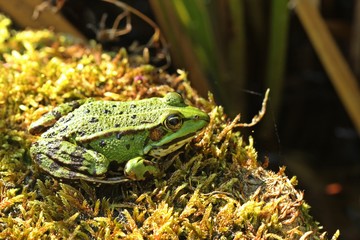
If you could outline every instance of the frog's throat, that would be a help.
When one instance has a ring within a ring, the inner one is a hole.
[[[166,144],[159,146],[147,146],[152,148],[148,150],[146,149],[144,150],[145,154],[147,151],[147,154],[156,158],[159,158],[167,155],[175,151],[180,148],[187,143],[191,141],[191,140],[195,134],[193,133],[181,137],[183,138],[180,139],[178,138]]]

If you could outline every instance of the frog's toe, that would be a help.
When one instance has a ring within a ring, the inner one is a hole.
[[[160,170],[156,167],[154,165],[151,161],[146,160],[141,157],[137,157],[128,161],[125,166],[124,172],[126,176],[130,179],[135,180],[142,180],[146,179],[146,176],[149,175],[155,176],[159,175]]]

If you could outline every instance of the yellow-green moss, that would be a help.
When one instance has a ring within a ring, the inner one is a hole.
[[[96,45],[89,46],[74,42],[62,35],[57,35],[48,30],[15,32],[9,29],[10,21],[1,15],[0,20],[0,174],[0,239],[7,239],[227,239],[328,239],[308,213],[309,208],[303,200],[303,194],[294,188],[295,181],[290,181],[285,175],[283,169],[276,173],[264,169],[257,163],[257,154],[252,145],[252,139],[244,141],[238,128],[225,115],[222,108],[216,105],[210,95],[208,100],[199,97],[189,84],[185,73],[180,70],[178,75],[170,75],[148,64],[139,56],[128,56],[125,50],[110,54],[104,52]],[[138,99],[155,96],[163,96],[166,92],[174,90],[181,92],[188,102],[207,111],[211,117],[210,125],[188,145],[176,153],[161,160],[164,164],[164,176],[158,179],[113,185],[98,185],[82,182],[64,182],[54,179],[38,170],[29,159],[28,150],[34,138],[26,131],[30,123],[59,103],[87,97],[116,100]]]

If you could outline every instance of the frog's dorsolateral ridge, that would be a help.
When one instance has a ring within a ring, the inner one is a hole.
[[[96,182],[112,183],[133,180],[144,180],[147,175],[159,175],[159,170],[150,160],[146,160],[146,156],[158,158],[166,155],[178,149],[191,140],[194,135],[205,127],[209,121],[209,116],[199,109],[185,104],[178,93],[172,92],[161,98],[151,98],[135,101],[120,102],[116,101],[110,101],[80,100],[60,105],[30,125],[29,132],[33,134],[42,134],[38,140],[31,146],[30,153],[33,160],[39,167],[55,177],[70,179],[79,179]],[[107,173],[110,162],[124,163],[124,176],[106,178]]]

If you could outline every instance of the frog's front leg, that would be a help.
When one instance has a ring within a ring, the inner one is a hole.
[[[99,153],[74,144],[65,140],[54,138],[48,139],[41,139],[32,145],[30,152],[32,159],[44,170],[54,176],[59,178],[78,179],[82,179],[90,181],[94,181],[102,179],[103,175],[107,172],[109,163],[108,159],[103,155]]]
[[[133,180],[144,180],[148,176],[146,175],[158,176],[160,172],[160,170],[150,161],[144,159],[144,158],[140,157],[136,157],[128,161],[125,166],[124,171],[125,176]]]

